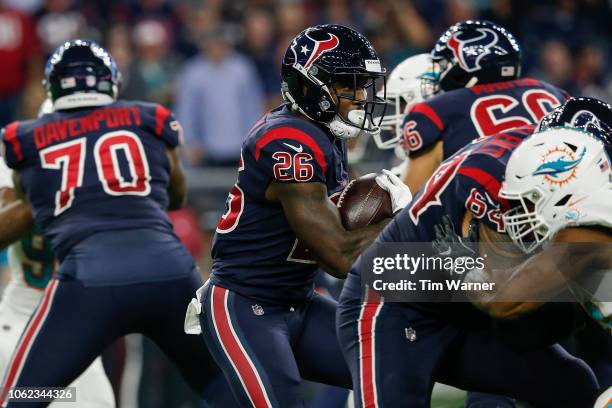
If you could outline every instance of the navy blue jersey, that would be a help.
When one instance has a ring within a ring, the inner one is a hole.
[[[455,231],[461,231],[464,217],[468,211],[478,220],[499,233],[505,233],[502,214],[509,209],[508,202],[498,195],[505,173],[507,162],[513,150],[535,129],[534,124],[473,141],[441,164],[408,206],[398,213],[376,240],[377,243],[394,242],[432,242],[435,238],[435,226],[442,223],[445,216],[449,215]],[[420,305],[428,310],[435,310],[453,314],[465,314],[459,318],[466,318],[472,310],[466,315],[466,306],[450,303],[426,303]],[[355,265],[352,269],[345,285],[345,291],[350,291],[351,296],[359,298],[361,293],[360,286],[359,266]]]
[[[272,181],[292,183],[316,182],[325,184],[329,196],[333,197],[345,187],[348,181],[346,148],[344,141],[333,137],[323,128],[292,113],[287,105],[282,105],[264,116],[251,130],[243,142],[237,182],[230,191],[227,202],[227,208],[218,225],[212,248],[213,262],[212,283],[237,292],[243,295],[270,301],[290,302],[303,300],[312,292],[314,276],[318,266],[305,248],[298,240],[290,227],[280,204],[267,201],[265,197],[266,189]]]
[[[36,222],[53,242],[54,251],[62,259],[72,246],[95,232],[121,229],[150,228],[171,232],[172,228],[165,212],[168,205],[169,164],[165,148],[179,145],[180,128],[170,111],[160,105],[137,102],[118,101],[102,107],[59,111],[34,120],[10,123],[3,131],[3,145],[7,165],[20,173],[21,187],[32,204]]]
[[[403,120],[404,137],[403,144],[408,154],[414,154],[425,150],[439,141],[443,141],[443,160],[451,156],[475,138],[488,136],[526,125],[538,123],[541,118],[555,107],[563,103],[569,97],[564,91],[544,82],[529,78],[488,84],[453,90],[433,97],[423,102],[413,105]]]

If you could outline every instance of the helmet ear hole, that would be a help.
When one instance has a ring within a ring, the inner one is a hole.
[[[563,197],[556,203],[555,202],[555,206],[562,206],[566,205],[569,200],[571,199],[572,195],[573,194],[568,194]]]

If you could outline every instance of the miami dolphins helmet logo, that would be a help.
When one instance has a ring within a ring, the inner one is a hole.
[[[583,147],[582,151],[577,155],[567,147],[555,147],[547,152],[542,159],[543,162],[531,175],[543,175],[545,180],[552,185],[563,185],[567,183],[571,180],[576,177],[577,167],[583,158],[586,152],[586,147]]]
[[[498,34],[493,30],[486,28],[478,28],[477,30],[481,36],[465,39],[458,38],[465,33],[459,32],[454,33],[448,40],[447,45],[454,55],[462,69],[468,72],[473,72],[481,69],[480,60],[491,53],[494,48],[497,53],[502,55],[508,52],[501,47],[497,47],[498,41]]]

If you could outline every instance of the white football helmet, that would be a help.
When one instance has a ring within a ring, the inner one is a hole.
[[[379,149],[391,149],[396,147],[403,136],[402,123],[407,109],[414,104],[422,101],[432,95],[425,86],[431,82],[421,81],[427,79],[433,75],[433,64],[429,54],[425,53],[408,58],[395,67],[386,81],[386,100],[388,105],[385,116],[380,124],[381,132],[372,135]],[[384,93],[381,89],[376,96],[385,97]]]
[[[533,134],[528,138],[513,152],[506,167],[505,178],[499,193],[501,197],[511,201],[511,209],[503,215],[506,231],[517,246],[527,253],[534,251],[542,243],[551,238],[561,229],[568,226],[589,225],[599,225],[612,227],[612,215],[610,209],[612,198],[612,173],[610,159],[601,140],[586,132],[577,129],[560,127]]]

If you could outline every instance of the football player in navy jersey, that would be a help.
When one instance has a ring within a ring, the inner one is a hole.
[[[609,292],[612,261],[609,245],[571,246],[551,245],[537,252],[540,246],[547,241],[559,243],[608,243],[612,241],[612,213],[610,209],[612,190],[611,158],[612,152],[612,108],[604,102],[591,98],[580,97],[571,99],[548,115],[539,124],[538,131],[513,152],[505,172],[505,180],[499,194],[513,205],[503,216],[506,229],[511,239],[526,253],[535,255],[514,270],[475,271],[467,274],[466,280],[497,281],[497,291],[488,292],[472,292],[472,299],[479,307],[496,318],[511,319],[527,314],[541,307],[543,302],[527,301],[534,299],[544,300],[568,287],[590,317],[605,330],[594,328],[579,337],[582,355],[595,371],[602,388],[612,387],[612,320],[612,305]],[[600,279],[597,287],[591,284]]]
[[[334,199],[348,184],[346,139],[380,131],[372,118],[373,108],[384,102],[375,96],[376,83],[384,78],[384,70],[370,42],[355,30],[339,25],[321,25],[304,30],[289,45],[282,62],[282,93],[286,103],[273,110],[256,123],[243,142],[237,182],[231,190],[227,202],[227,210],[218,224],[212,250],[213,264],[210,282],[199,291],[201,329],[209,349],[224,372],[242,406],[271,407],[295,407],[303,405],[300,389],[301,378],[349,388],[352,380],[336,339],[334,320],[336,303],[313,292],[313,278],[319,266],[335,277],[344,278],[359,253],[376,237],[386,222],[351,231],[343,228]],[[378,181],[391,191],[394,211],[401,208],[411,197],[399,178],[385,174]]]
[[[0,157],[0,249],[14,241],[21,231],[26,231],[8,249],[8,259],[11,278],[2,294],[0,301],[0,325],[3,329],[0,338],[0,374],[4,373],[22,332],[41,299],[46,286],[55,273],[57,263],[49,242],[33,224],[32,210],[30,204],[17,198],[12,184],[12,172]],[[79,404],[86,408],[107,408],[116,406],[112,388],[103,367],[102,360],[99,356],[71,386],[82,392],[87,389],[88,393],[80,393]],[[48,99],[41,107],[40,115],[52,112],[52,105]],[[50,404],[54,407],[58,404]]]
[[[361,271],[368,270],[362,255],[351,269],[341,295],[337,315],[339,339],[352,373],[356,407],[429,406],[433,384],[437,381],[468,390],[505,395],[541,407],[584,407],[592,405],[598,392],[598,383],[592,371],[583,361],[573,357],[559,346],[541,343],[529,350],[522,349],[493,335],[491,319],[469,303],[433,302],[412,303],[387,302],[366,286]],[[397,214],[368,251],[388,243],[403,242],[429,243],[436,239],[436,231],[444,225],[464,237],[469,235],[474,220],[490,235],[508,241],[502,216],[509,203],[498,196],[509,155],[535,129],[532,124],[472,142],[442,163],[409,205]],[[519,250],[514,254],[508,252],[505,256],[519,258]]]
[[[544,82],[529,78],[520,78],[521,64],[521,52],[519,44],[513,35],[502,27],[487,21],[466,21],[455,24],[439,37],[431,53],[436,75],[433,85],[440,94],[412,106],[404,118],[402,126],[404,135],[403,146],[410,159],[404,180],[412,191],[417,191],[441,163],[475,138],[487,136],[518,127],[536,123],[548,112],[565,101],[567,95],[564,91]]]
[[[406,153],[402,147],[404,142],[402,125],[404,121],[405,112],[409,111],[413,105],[422,102],[432,96],[432,88],[435,83],[435,75],[432,70],[433,66],[430,54],[420,54],[408,58],[396,66],[387,79],[385,86],[386,98],[388,102],[388,109],[392,109],[393,114],[386,115],[381,124],[381,135],[374,137],[377,147],[384,150],[394,148],[397,156],[406,158]],[[494,405],[498,408],[514,407],[514,402],[507,397],[471,392],[467,394],[466,407],[476,407]],[[400,165],[392,169],[399,177],[404,178],[409,167],[408,160],[403,160]],[[383,91],[378,91],[381,96]],[[434,390],[434,401],[436,393]]]
[[[202,396],[215,384],[225,385],[229,405],[232,397],[220,372],[201,340],[183,333],[184,304],[202,281],[191,257],[175,235],[165,210],[179,208],[185,200],[185,181],[176,149],[181,139],[181,129],[170,111],[160,105],[116,100],[120,78],[113,57],[97,44],[84,39],[63,43],[51,56],[45,69],[45,84],[48,96],[53,102],[54,112],[35,120],[11,123],[3,129],[3,149],[7,165],[12,168],[15,188],[23,199],[31,203],[36,224],[50,241],[61,266],[46,287],[39,305],[22,334],[3,381],[0,406],[46,406],[45,402],[7,400],[12,387],[65,387],[78,377],[114,340],[128,333],[139,332],[151,338],[176,364],[190,386]]]

